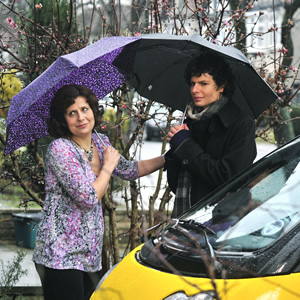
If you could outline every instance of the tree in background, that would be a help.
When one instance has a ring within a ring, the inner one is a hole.
[[[297,89],[292,88],[295,84],[296,76],[294,78],[290,75],[291,71],[295,71],[292,65],[293,58],[295,53],[294,48],[293,41],[291,37],[291,30],[293,27],[293,17],[298,9],[300,8],[300,0],[296,0],[292,1],[284,1],[285,12],[283,17],[281,35],[281,41],[283,46],[282,50],[283,55],[281,68],[281,72],[278,73],[284,75],[282,76],[279,75],[279,81],[284,83],[279,85],[288,87],[289,83],[285,83],[292,77],[292,80],[289,88],[285,89],[282,94],[284,95],[282,100],[284,104],[277,106],[272,118],[274,120],[274,130],[275,138],[278,144],[278,145],[282,145],[295,136],[294,123],[288,121],[292,119],[291,117],[292,111],[290,108],[293,99],[299,90],[299,83]],[[297,112],[300,111],[296,108],[292,108]]]
[[[201,0],[197,1],[173,2],[167,0],[146,2],[142,0],[137,0],[128,5],[122,5],[112,0],[106,3],[99,1],[60,0],[28,1],[0,1],[0,19],[1,23],[0,46],[1,51],[0,60],[2,71],[6,74],[14,73],[16,77],[25,87],[52,64],[59,56],[76,51],[105,36],[118,35],[131,36],[159,32],[166,32],[178,35],[199,34],[208,40],[218,44],[237,47],[247,55],[261,75],[280,96],[280,99],[257,119],[257,136],[268,140],[268,133],[282,120],[279,108],[289,107],[291,96],[285,79],[289,76],[296,79],[298,66],[292,68],[284,63],[288,56],[284,45],[278,49],[275,42],[273,50],[266,54],[258,53],[250,55],[247,38],[262,39],[266,35],[274,33],[281,28],[275,25],[264,32],[258,32],[254,27],[263,16],[263,12],[258,10],[254,16],[253,27],[249,31],[245,26],[249,20],[249,14],[255,9],[256,1],[224,1],[210,2]],[[138,245],[145,228],[168,218],[168,205],[172,195],[160,171],[154,191],[149,200],[149,211],[144,211],[141,205],[143,189],[139,182],[132,182],[128,185],[113,178],[103,200],[103,207],[106,214],[106,232],[107,242],[104,248],[105,264],[104,269],[108,268],[110,263],[117,263],[121,256],[120,252],[119,237],[126,235],[129,241],[125,253]],[[156,118],[157,113],[149,113],[153,103],[134,94],[129,85],[125,84],[105,98],[105,107],[113,111],[112,122],[104,122],[99,130],[109,134],[111,142],[127,159],[138,155],[141,145],[145,121],[151,118]],[[20,202],[26,209],[33,202],[43,206],[43,174],[45,150],[49,142],[49,138],[44,138],[4,157],[1,179],[5,182],[0,188],[3,193],[13,184],[24,190]],[[113,200],[117,192],[123,198],[127,217],[130,222],[129,229],[122,232],[118,231],[116,212],[118,206]],[[6,98],[1,94],[2,121],[7,112],[11,95]],[[167,129],[174,118],[172,109],[167,109]],[[0,130],[0,139],[3,150],[5,143],[5,131]],[[288,28],[291,21],[287,18],[282,27]],[[166,150],[166,140],[163,139],[161,153]],[[155,210],[154,205],[159,202],[159,209]],[[263,123],[266,118],[268,122]]]

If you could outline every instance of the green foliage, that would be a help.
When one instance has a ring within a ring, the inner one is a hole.
[[[11,69],[9,70],[4,70],[0,71],[0,113],[0,117],[4,117],[5,115],[4,111],[1,108],[6,107],[9,103],[13,96],[20,92],[23,86],[22,82],[20,80],[16,75],[17,70],[15,69]]]
[[[113,108],[109,108],[107,109],[106,109],[103,115],[102,119],[107,123],[111,123],[111,124],[115,122],[116,120],[116,114]]]
[[[129,136],[129,129],[131,124],[131,120],[129,117],[128,111],[124,107],[122,117],[122,121],[120,124],[116,124],[117,119],[115,110],[113,108],[109,108],[107,109],[106,109],[103,115],[102,120],[104,124],[102,127],[102,131],[109,137],[111,137],[112,133],[112,131],[116,129],[117,128],[121,131],[120,136],[124,137],[124,138],[127,143]],[[117,144],[115,148],[120,149],[120,145]]]
[[[0,258],[0,284],[1,288],[0,293],[0,299],[8,299],[7,294],[11,289],[19,280],[23,275],[27,275],[27,270],[23,270],[21,264],[26,254],[24,250],[18,250],[12,261],[13,262],[8,262],[6,266]]]
[[[54,23],[61,32],[68,30],[69,24],[73,21],[70,18],[70,13],[68,9],[69,7],[68,0],[55,1],[51,0],[40,0],[34,7],[34,1],[31,2],[32,9],[29,12],[29,18],[33,20],[38,24],[42,26],[47,28],[51,28]]]
[[[13,69],[9,70],[4,70],[0,71],[0,135],[5,136],[6,131],[5,122],[7,116],[8,108],[10,101],[14,95],[15,95],[22,90],[23,85],[19,78],[15,74],[17,70]],[[4,157],[0,155],[0,166],[4,165]],[[0,145],[0,151],[4,148],[2,142]],[[1,167],[0,168],[1,171]]]

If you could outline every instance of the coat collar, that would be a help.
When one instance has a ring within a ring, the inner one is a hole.
[[[242,113],[240,110],[232,100],[229,100],[225,106],[215,115],[219,117],[219,118],[225,128],[228,128],[230,124],[234,121],[235,118],[233,117],[235,116]]]
[[[227,128],[229,127],[231,123],[235,121],[236,117],[237,116],[243,113],[232,100],[228,100],[228,102],[222,107],[220,111],[215,114],[212,118],[203,120],[193,120],[189,118],[185,119],[189,127],[189,123],[194,129],[203,131],[208,130],[208,132],[212,133],[220,127]],[[208,125],[206,130],[204,124]]]

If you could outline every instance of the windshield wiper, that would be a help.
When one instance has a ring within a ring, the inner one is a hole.
[[[189,229],[202,230],[211,234],[216,235],[216,233],[212,230],[206,226],[194,220],[175,219],[174,219],[171,220],[175,222],[174,226],[178,225],[176,224],[183,225]]]
[[[221,263],[217,261],[217,258],[214,250],[208,238],[207,233],[209,233],[215,235],[217,234],[212,230],[204,225],[195,221],[196,220],[189,220],[173,219],[171,220],[176,222],[171,226],[176,229],[176,225],[181,225],[187,229],[199,230],[203,233],[204,239],[209,256],[211,257],[215,267],[217,271],[221,271],[222,267]]]
[[[215,267],[217,271],[221,271],[222,267],[222,265],[218,262],[216,257],[215,252],[208,238],[207,233],[214,235],[216,235],[216,233],[211,229],[200,223],[193,220],[176,219],[172,219],[170,220],[166,220],[160,223],[155,225],[147,230],[146,233],[148,235],[152,233],[161,226],[165,223],[169,222],[171,227],[175,229],[179,229],[175,227],[179,226],[177,225],[184,227],[184,228],[194,230],[198,232],[199,232],[200,230],[204,237],[205,244],[209,255],[211,257]]]
[[[168,222],[174,222],[174,225],[181,224],[186,225],[191,229],[201,229],[206,231],[211,234],[216,235],[216,233],[212,230],[204,225],[195,221],[196,220],[185,220],[175,219],[171,219],[169,220],[165,220],[151,227],[146,230],[146,234],[148,234],[148,235],[152,233],[159,228],[159,227]]]

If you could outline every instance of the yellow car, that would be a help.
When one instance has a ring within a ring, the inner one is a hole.
[[[156,300],[206,300],[221,299],[264,300],[268,299],[285,300],[300,299],[300,149],[300,137],[271,153],[231,180],[176,219],[171,220],[160,226],[155,235],[151,237],[141,246],[135,249],[120,262],[104,275],[91,299],[128,300],[143,299]]]

